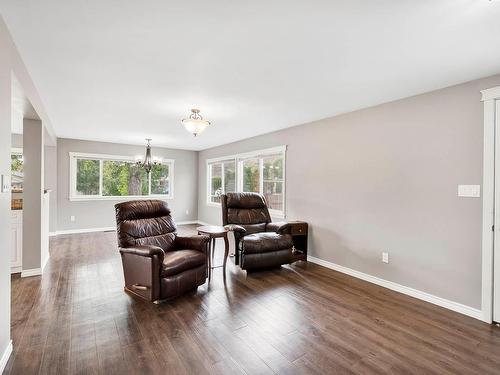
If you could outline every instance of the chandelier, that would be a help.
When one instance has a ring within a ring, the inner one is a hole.
[[[153,140],[148,138],[144,140],[148,141],[147,142],[146,151],[144,160],[138,160],[136,161],[136,165],[145,169],[145,171],[149,174],[154,164],[155,166],[160,164],[160,161],[156,160],[153,160],[151,154],[151,150],[150,141]]]
[[[203,118],[200,114],[200,109],[192,109],[189,117],[184,119],[183,118],[181,122],[187,130],[195,136],[201,133],[210,125],[209,121],[203,119]]]

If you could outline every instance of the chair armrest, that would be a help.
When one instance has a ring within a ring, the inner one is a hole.
[[[160,276],[165,253],[162,248],[150,245],[137,245],[132,247],[120,248],[125,281],[125,288],[131,292],[142,297],[150,301],[154,301],[159,300],[161,296],[160,289]]]
[[[279,234],[289,233],[291,227],[290,223],[284,222],[271,222],[266,225],[266,232],[275,232]]]
[[[157,246],[149,245],[137,245],[133,247],[121,248],[120,249],[120,253],[125,254],[129,254],[141,256],[146,257],[152,257],[156,255],[162,258],[162,260],[164,256],[164,252],[163,249]]]
[[[210,237],[203,235],[198,235],[194,236],[176,236],[174,242],[174,249],[186,249],[197,250],[206,253],[206,248],[209,242]]]
[[[235,232],[243,235],[244,234],[246,233],[246,229],[243,227],[239,225],[234,224],[230,224],[223,227],[227,229],[227,230]]]

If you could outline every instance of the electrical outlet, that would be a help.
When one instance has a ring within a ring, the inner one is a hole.
[[[76,218],[75,220],[75,216],[71,215],[70,217],[70,221],[73,222],[75,222]]]
[[[187,210],[185,211],[186,215],[189,215],[189,210]]]
[[[382,252],[382,262],[387,263],[389,263],[389,253],[387,252]]]

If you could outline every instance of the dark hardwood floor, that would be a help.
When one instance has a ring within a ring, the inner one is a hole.
[[[344,373],[367,374],[500,374],[500,329],[473,319],[310,263],[303,263],[249,275],[230,264],[224,285],[221,268],[216,269],[211,284],[200,287],[197,292],[158,306],[135,299],[124,292],[120,257],[117,250],[115,232],[58,236],[51,240],[51,257],[43,277],[12,278],[12,334],[14,350],[6,369],[6,374],[246,374],[331,374]],[[182,227],[180,233],[194,233],[194,227]],[[221,241],[216,252],[221,258],[223,251]]]

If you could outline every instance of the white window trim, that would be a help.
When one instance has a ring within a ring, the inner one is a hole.
[[[210,165],[215,163],[233,160],[235,161],[236,177],[235,183],[237,191],[242,191],[242,179],[239,177],[242,176],[242,160],[256,157],[260,157],[268,155],[273,155],[281,153],[283,154],[283,192],[284,200],[283,204],[284,210],[280,211],[269,209],[269,212],[272,217],[284,219],[286,211],[286,155],[287,145],[282,145],[276,147],[252,151],[243,153],[208,159],[206,161],[206,179],[207,177],[206,192],[207,198],[206,202],[207,206],[216,207],[221,207],[220,203],[211,202],[211,196],[210,192],[211,188],[211,172]],[[262,192],[263,178],[262,179],[263,169],[259,167],[260,179],[260,189]]]
[[[99,177],[100,179],[99,191],[99,195],[87,195],[85,196],[76,194],[76,160],[79,158],[96,159],[100,161],[100,172],[102,169],[103,161],[107,160],[135,162],[136,161],[135,157],[129,156],[91,153],[69,152],[69,201],[115,201],[140,200],[155,199],[170,200],[174,199],[174,181],[175,159],[161,159],[162,163],[169,164],[169,176],[170,190],[168,195],[160,194],[133,196],[102,196],[102,178],[103,178],[101,171]]]
[[[212,168],[210,167],[214,164],[216,164],[220,163],[221,165],[221,186],[224,194],[225,179],[224,162],[227,162],[234,161],[236,166],[236,160],[232,158],[225,158],[220,160],[214,161],[207,163],[207,199],[207,204],[208,206],[219,207],[221,203],[211,202],[211,197],[212,199],[211,190]]]

